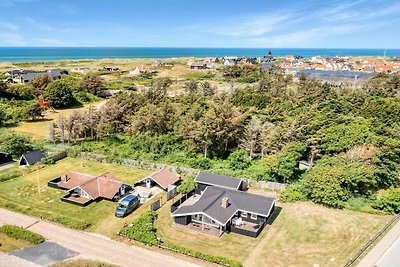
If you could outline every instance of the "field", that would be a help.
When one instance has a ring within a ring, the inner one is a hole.
[[[69,171],[76,171],[89,174],[96,175],[109,172],[128,184],[132,184],[149,173],[149,171],[145,170],[124,167],[116,165],[70,158],[66,158],[58,162],[54,165],[46,166],[38,171],[40,182],[40,193],[38,193],[38,178],[36,170],[15,179],[0,183],[0,206],[34,216],[41,217],[75,228],[87,228],[86,230],[98,232],[110,236],[115,235],[117,230],[121,229],[125,222],[131,222],[135,215],[145,210],[148,206],[144,205],[132,214],[123,219],[119,219],[115,218],[114,213],[116,203],[105,200],[93,203],[86,207],[81,207],[59,201],[65,193],[64,191],[47,187],[47,181],[59,176],[64,175]]]
[[[237,260],[241,262],[246,266],[312,266],[316,264],[323,266],[342,266],[364,242],[365,242],[381,227],[389,220],[390,216],[381,216],[343,210],[330,209],[306,202],[290,204],[279,203],[280,210],[278,215],[271,225],[267,225],[259,237],[255,239],[235,234],[225,234],[220,238],[194,232],[174,225],[169,213],[169,205],[164,206],[159,212],[159,217],[156,223],[158,234],[162,239],[182,246],[213,255],[218,255]]]
[[[57,120],[61,114],[66,117],[67,117],[71,114],[76,111],[83,111],[87,110],[91,106],[95,107],[105,101],[100,101],[100,102],[88,104],[84,106],[76,108],[65,109],[61,110],[57,110],[48,115],[42,119],[40,119],[33,121],[20,122],[15,126],[9,129],[13,131],[19,133],[28,134],[32,137],[37,140],[43,140],[47,138],[49,133],[49,128],[50,124],[53,120]]]

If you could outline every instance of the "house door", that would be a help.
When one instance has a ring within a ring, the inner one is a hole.
[[[146,188],[151,188],[151,181],[152,180],[148,179],[146,181]]]

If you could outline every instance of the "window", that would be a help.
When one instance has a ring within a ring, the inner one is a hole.
[[[247,212],[241,212],[241,217],[246,218],[248,217]]]
[[[251,214],[251,219],[252,219],[256,220],[257,218],[257,214]]]

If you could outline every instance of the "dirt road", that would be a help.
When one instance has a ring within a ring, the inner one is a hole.
[[[0,224],[9,224],[18,225],[27,228],[32,231],[42,235],[48,240],[59,244],[64,247],[77,252],[81,254],[81,257],[110,263],[122,266],[163,266],[167,267],[172,266],[177,267],[181,266],[189,267],[198,265],[166,255],[141,248],[128,245],[114,241],[100,235],[77,231],[47,222],[43,221],[21,214],[9,211],[4,209],[0,209]]]

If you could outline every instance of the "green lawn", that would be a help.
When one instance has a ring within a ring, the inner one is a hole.
[[[68,260],[63,262],[57,263],[51,266],[52,267],[117,267],[117,265],[109,264],[96,261],[88,260]]]
[[[166,205],[159,210],[159,216],[156,222],[158,234],[163,240],[208,254],[222,256],[242,262],[246,266],[312,266],[316,264],[323,266],[342,266],[356,251],[365,242],[381,227],[389,220],[391,216],[381,216],[345,210],[339,210],[331,209],[306,202],[304,203],[279,203],[281,210],[272,225],[267,225],[259,237],[255,239],[237,234],[225,234],[219,238],[191,231],[174,225],[169,213],[170,205]]]
[[[88,174],[99,175],[106,172],[110,172],[123,181],[129,184],[132,184],[149,173],[149,171],[110,164],[71,158],[66,158],[58,162],[54,165],[47,166],[38,170],[41,191],[39,195],[37,182],[38,178],[36,170],[30,173],[14,179],[0,183],[0,206],[34,216],[39,217],[43,217],[51,221],[66,225],[73,228],[84,229],[91,231],[95,231],[109,235],[114,234],[123,224],[127,220],[131,220],[134,218],[132,214],[123,220],[114,217],[114,211],[117,203],[104,200],[96,203],[93,203],[86,207],[81,207],[59,201],[65,193],[64,191],[47,187],[47,181],[59,176],[65,175],[68,171],[76,171]]]

